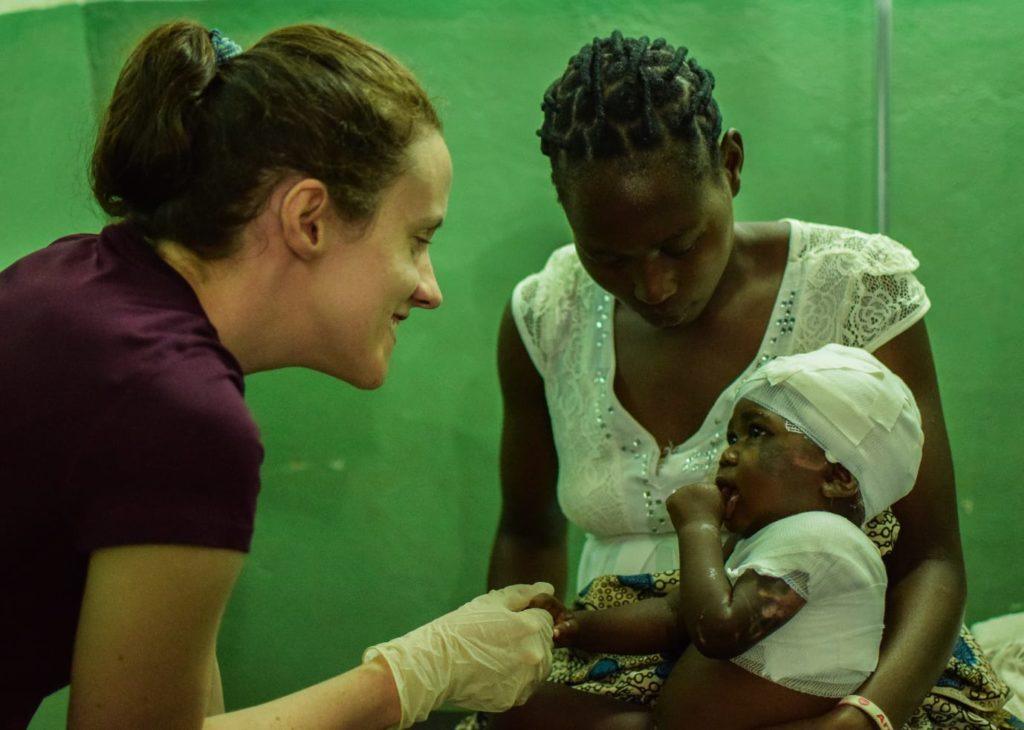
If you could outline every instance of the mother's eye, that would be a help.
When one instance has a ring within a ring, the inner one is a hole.
[[[584,258],[598,265],[613,265],[621,263],[624,259],[624,257],[614,254],[601,252],[589,252],[582,249]]]
[[[666,247],[659,250],[664,255],[670,258],[683,258],[695,248],[696,242],[694,241],[687,244],[678,246]]]

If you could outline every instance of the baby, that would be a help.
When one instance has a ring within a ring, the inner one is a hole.
[[[678,536],[681,562],[678,577],[668,574],[616,577],[646,599],[622,606],[598,579],[581,594],[581,605],[612,608],[570,612],[552,598],[545,605],[555,616],[556,643],[573,649],[552,677],[586,690],[610,674],[618,674],[616,689],[603,693],[640,702],[651,700],[664,678],[655,709],[657,727],[737,728],[760,727],[823,714],[841,698],[871,714],[880,728],[888,726],[883,711],[852,694],[876,667],[883,626],[886,572],[877,549],[860,527],[911,491],[920,464],[923,440],[920,415],[908,386],[873,356],[859,349],[830,344],[816,352],[779,358],[760,368],[741,385],[714,484],[694,484],[679,489],[666,503]],[[664,654],[665,661],[649,675],[631,671],[627,657],[597,657],[585,653]],[[720,532],[723,525],[733,536],[723,549]],[[573,677],[574,668],[586,667],[585,675]]]

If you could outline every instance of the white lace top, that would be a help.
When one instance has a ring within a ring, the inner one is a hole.
[[[856,690],[877,666],[883,623],[887,575],[879,553],[872,541],[849,520],[821,510],[794,515],[771,523],[749,537],[738,542],[724,569],[731,584],[747,571],[782,579],[807,602],[788,622],[732,661],[746,670],[791,689],[816,696],[840,698]]]
[[[700,428],[688,439],[663,456],[655,439],[620,405],[614,391],[613,298],[585,273],[571,244],[554,251],[543,270],[522,280],[513,291],[512,310],[521,338],[544,382],[559,462],[558,499],[564,514],[587,534],[577,578],[580,587],[599,575],[667,571],[679,567],[676,539],[663,504],[666,497],[683,484],[713,476],[724,441],[724,428],[732,412],[735,388],[747,373],[775,356],[810,351],[831,342],[873,350],[917,322],[931,306],[924,289],[912,273],[919,263],[907,248],[886,237],[842,228],[790,220],[789,256],[771,320],[768,324],[756,359],[717,399]]]

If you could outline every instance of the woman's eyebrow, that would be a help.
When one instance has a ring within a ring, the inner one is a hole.
[[[696,237],[696,233],[686,236],[688,230],[692,229],[688,225],[653,244],[650,244],[651,248],[659,249],[668,244],[673,243],[685,237],[689,239]],[[584,247],[595,255],[612,255],[621,258],[631,258],[635,256],[634,254],[604,248],[600,246],[588,245]],[[697,231],[696,227],[691,230]]]

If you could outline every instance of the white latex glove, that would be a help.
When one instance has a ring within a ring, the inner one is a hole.
[[[461,607],[401,637],[367,649],[363,656],[364,664],[381,655],[389,665],[398,689],[402,710],[400,727],[405,728],[425,719],[429,713],[449,701],[467,709],[500,712],[523,703],[551,671],[553,617],[543,609],[524,609],[535,595],[544,593],[553,594],[553,586],[547,582],[530,585],[514,585],[479,596]]]

